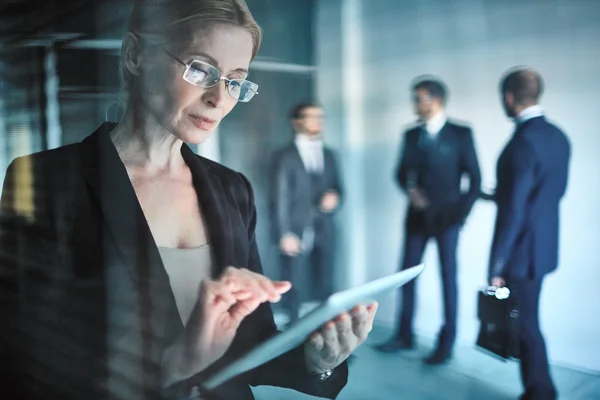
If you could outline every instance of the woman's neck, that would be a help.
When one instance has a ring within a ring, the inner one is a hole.
[[[123,118],[110,134],[112,140],[123,163],[127,166],[149,171],[178,170],[186,165],[181,155],[181,147],[183,143],[163,127],[152,117],[142,112],[137,115],[129,106]]]

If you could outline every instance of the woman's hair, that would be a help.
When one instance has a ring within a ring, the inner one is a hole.
[[[127,29],[139,37],[150,38],[153,43],[164,45],[169,44],[174,51],[186,48],[192,38],[194,32],[212,24],[228,24],[246,29],[252,36],[253,43],[252,60],[256,55],[260,46],[262,35],[261,30],[251,14],[245,0],[135,0],[132,13],[130,17]],[[123,93],[125,97],[130,89],[131,77],[121,60],[119,71]]]

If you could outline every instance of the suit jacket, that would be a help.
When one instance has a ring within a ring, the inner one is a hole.
[[[270,169],[270,186],[269,207],[271,215],[272,235],[274,240],[277,244],[283,234],[291,232],[301,238],[305,228],[309,227],[314,216],[328,218],[331,214],[324,214],[319,209],[320,201],[326,191],[333,190],[337,192],[341,201],[343,197],[343,189],[334,152],[330,149],[324,147],[324,165],[322,175],[317,188],[312,187],[314,181],[306,170],[296,145],[292,144],[276,152],[273,157]]]
[[[114,124],[105,124],[80,143],[17,159],[9,165],[2,196],[2,217],[0,226],[2,287],[1,371],[5,384],[0,385],[0,398],[125,398],[187,398],[190,388],[243,353],[277,333],[270,307],[265,303],[243,321],[230,348],[221,360],[202,373],[165,390],[158,388],[161,372],[160,358],[163,350],[184,331],[162,261],[126,171],[108,134]],[[261,264],[255,240],[256,213],[251,185],[243,175],[194,154],[188,146],[183,145],[181,153],[192,173],[213,253],[213,276],[217,277],[226,266],[244,267],[262,274]],[[347,382],[347,364],[340,365],[329,379],[322,381],[306,372],[302,346],[225,384],[213,393],[214,398],[253,399],[249,385],[270,385],[286,387],[319,396],[334,398]],[[29,179],[33,190],[33,213],[24,215],[18,206],[24,202]]]
[[[520,125],[502,152],[497,163],[497,185],[495,197],[498,206],[490,262],[490,275],[514,279],[536,279],[556,269],[558,261],[559,227],[559,204],[566,191],[571,150],[569,140],[561,130],[541,116],[529,120]]]
[[[447,122],[433,140],[429,139],[428,133],[419,126],[408,130],[404,133],[404,141],[398,165],[396,171],[396,179],[401,188],[407,190],[416,185],[423,189],[430,203],[429,207],[423,211],[416,210],[410,203],[406,222],[408,231],[424,230],[434,233],[442,229],[464,222],[480,192],[481,177],[471,129],[451,122]],[[467,193],[461,193],[461,179],[463,174],[467,174],[470,181],[470,187]]]

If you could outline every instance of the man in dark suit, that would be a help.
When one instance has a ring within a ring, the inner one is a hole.
[[[501,82],[501,93],[506,114],[515,120],[516,126],[515,132],[498,159],[497,168],[497,185],[495,197],[498,208],[489,266],[492,286],[504,287],[507,283],[518,303],[519,315],[521,373],[525,389],[522,399],[555,399],[557,394],[550,376],[544,340],[540,331],[538,309],[543,276],[557,268],[559,235],[559,204],[566,191],[571,150],[569,140],[561,130],[546,120],[543,110],[538,102],[542,89],[542,80],[539,74],[530,69],[520,68],[508,73]]]
[[[343,192],[337,164],[332,150],[324,146],[322,136],[323,109],[312,102],[298,105],[292,109],[290,117],[295,134],[295,141],[275,153],[271,169],[271,184],[270,203],[272,230],[273,237],[281,252],[282,279],[297,282],[298,273],[297,268],[301,268],[302,256],[307,257],[311,268],[312,282],[316,282],[317,298],[321,301],[333,292],[333,258],[335,234],[333,215],[339,206]],[[292,321],[298,319],[298,291],[293,289],[283,298],[282,302]]]
[[[456,254],[460,228],[470,211],[479,193],[481,178],[471,128],[447,121],[444,111],[446,92],[444,85],[438,80],[425,78],[417,81],[412,88],[413,99],[419,119],[418,126],[404,133],[404,144],[396,174],[397,183],[409,194],[410,202],[407,213],[404,254],[402,268],[406,269],[420,263],[427,243],[431,237],[436,239],[440,258],[444,305],[445,324],[440,332],[436,350],[424,361],[428,364],[441,364],[449,358],[455,338],[457,313]],[[415,297],[415,283],[410,281],[402,290],[402,310],[397,334],[389,341],[377,347],[380,351],[389,352],[414,348],[412,327]],[[465,192],[461,191],[461,181],[464,175],[469,178],[469,189]]]

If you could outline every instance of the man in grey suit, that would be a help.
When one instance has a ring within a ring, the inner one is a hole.
[[[297,283],[302,261],[307,257],[310,268],[310,280],[316,284],[315,291],[318,300],[324,300],[333,290],[333,255],[335,244],[335,229],[333,215],[339,207],[343,193],[337,164],[332,150],[324,146],[322,138],[322,129],[324,113],[321,107],[313,103],[302,103],[292,109],[290,116],[295,135],[294,142],[277,151],[272,160],[270,183],[270,206],[273,237],[281,253],[281,267],[282,279]],[[298,290],[293,288],[282,300],[282,304],[288,313],[292,322],[298,318]]]

